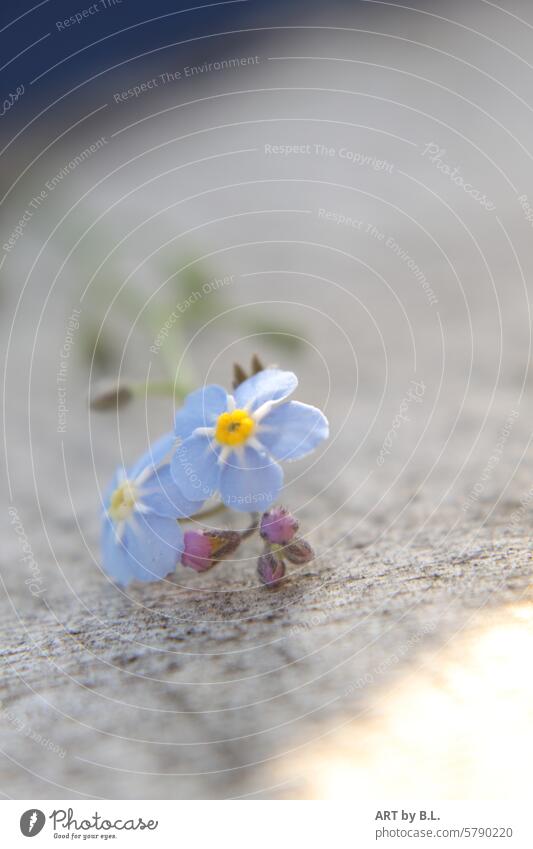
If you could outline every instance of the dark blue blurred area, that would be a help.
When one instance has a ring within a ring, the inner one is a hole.
[[[296,17],[306,17],[322,5],[311,0],[243,0],[217,3],[171,0],[95,0],[48,0],[16,2],[12,0],[3,0],[0,11],[1,101],[23,83],[26,89],[25,100],[50,99],[84,80],[137,57],[146,56],[176,42],[189,41],[180,47],[180,57],[186,61],[191,58],[208,60],[220,52],[220,41],[216,38],[204,38],[207,34],[288,24]],[[82,14],[83,19],[65,24],[66,19]],[[250,32],[249,39],[257,40],[261,34]]]

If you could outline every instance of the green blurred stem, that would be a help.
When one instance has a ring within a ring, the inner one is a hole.
[[[128,385],[135,397],[156,396],[161,396],[172,397],[178,400],[182,400],[190,391],[190,387],[169,380],[153,381],[135,383]]]

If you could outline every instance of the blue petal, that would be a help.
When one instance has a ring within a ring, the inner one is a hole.
[[[154,442],[147,451],[128,472],[129,479],[135,479],[147,466],[151,465],[155,467],[163,461],[172,448],[175,441],[175,437],[173,433],[168,433]]]
[[[166,465],[158,469],[143,483],[140,489],[140,495],[141,503],[147,507],[150,511],[160,516],[173,518],[180,517],[187,517],[198,511],[204,499],[200,494],[200,500],[190,500],[185,497],[175,483],[170,473],[170,464]]]
[[[329,428],[328,421],[321,411],[314,407],[299,402],[289,401],[272,410],[260,423],[257,438],[274,457],[279,460],[296,460],[312,452],[318,444],[329,436]]]
[[[115,526],[111,519],[105,514],[102,524],[101,539],[102,565],[105,572],[118,583],[125,585],[135,577],[135,564],[132,565],[127,551],[118,538]]]
[[[214,425],[218,416],[227,410],[228,404],[227,393],[221,386],[211,385],[202,388],[188,395],[183,406],[177,413],[175,419],[175,436],[185,439],[192,435],[193,431],[199,427],[210,427]]]
[[[265,369],[243,382],[235,391],[236,408],[246,407],[251,410],[255,410],[265,402],[271,400],[280,400],[287,397],[294,391],[298,384],[297,377],[293,373],[276,369]]]
[[[205,500],[217,490],[220,476],[220,468],[217,461],[220,448],[208,437],[199,435],[188,438],[177,447],[171,462],[171,473],[176,485],[186,498],[197,501]]]
[[[183,549],[183,531],[175,519],[167,518],[151,514],[143,514],[135,513],[135,520],[128,522],[124,535],[124,546],[127,551],[132,574],[132,578],[143,581],[152,581],[161,579],[175,570],[176,565],[181,556]]]
[[[233,452],[223,467],[220,480],[220,489],[223,501],[228,507],[243,512],[256,512],[264,511],[270,504],[276,500],[283,483],[283,473],[280,466],[265,454],[247,446],[239,456],[238,452]]]
[[[110,504],[111,499],[112,495],[119,485],[122,479],[125,478],[126,474],[122,468],[123,467],[118,467],[116,470],[110,483],[106,489],[102,500],[104,513],[107,514],[107,510]]]

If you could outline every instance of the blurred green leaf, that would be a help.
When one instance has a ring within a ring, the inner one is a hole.
[[[187,322],[199,323],[219,312],[222,306],[222,300],[217,289],[209,287],[207,291],[204,287],[216,277],[211,271],[200,265],[193,263],[175,276],[175,285],[172,289],[176,292],[177,302],[173,302],[172,309],[176,308]],[[168,276],[175,273],[175,269],[187,263],[187,258],[182,258],[175,265],[173,270],[168,272]]]
[[[110,340],[109,334],[104,331],[98,334],[99,328],[95,323],[91,325],[80,328],[79,343],[79,347],[81,355],[85,361],[89,362],[93,360],[95,368],[102,371],[109,370],[117,361],[118,354]]]

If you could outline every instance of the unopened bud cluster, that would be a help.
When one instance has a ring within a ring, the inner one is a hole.
[[[265,550],[258,560],[258,573],[262,582],[269,586],[275,586],[282,580],[286,572],[286,561],[300,565],[310,562],[314,557],[313,549],[306,541],[296,536],[299,526],[297,519],[283,507],[277,506],[262,515],[259,528],[260,534],[265,543]]]
[[[276,586],[286,574],[286,562],[300,565],[310,562],[314,557],[313,548],[304,540],[296,536],[299,525],[297,520],[289,511],[282,507],[275,507],[264,514],[245,531],[219,530],[186,531],[184,535],[184,548],[180,563],[200,573],[207,571],[222,560],[230,558],[237,550],[243,541],[258,530],[264,544],[264,552],[258,557],[257,569],[262,583],[269,586]]]

